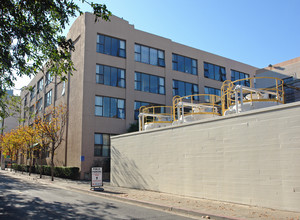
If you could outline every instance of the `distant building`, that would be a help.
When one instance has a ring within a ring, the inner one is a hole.
[[[256,76],[259,77],[263,76],[272,77],[276,77],[284,80],[285,84],[285,102],[288,103],[298,101],[300,101],[300,57],[298,57],[293,59],[286,61],[273,65],[270,64],[268,67],[263,68],[256,71]]]
[[[79,167],[81,171],[81,178],[89,178],[91,166],[103,166],[105,174],[104,178],[109,178],[110,162],[110,136],[126,133],[131,124],[136,123],[139,107],[152,104],[167,106],[172,105],[172,97],[176,95],[182,96],[203,93],[220,95],[220,88],[226,79],[239,79],[254,76],[258,68],[223,57],[173,42],[172,40],[138,30],[124,20],[115,16],[111,16],[111,22],[94,22],[94,15],[85,12],[73,24],[67,36],[75,42],[75,51],[72,55],[76,70],[66,83],[61,82],[56,78],[41,73],[37,74],[29,84],[33,88],[32,92],[24,91],[21,94],[24,106],[27,106],[30,110],[38,113],[49,106],[64,103],[68,105],[69,113],[69,119],[66,133],[65,141],[58,150],[55,161],[57,165],[74,166]],[[30,124],[29,114],[24,111],[25,124]],[[45,86],[45,93],[42,91]]]
[[[18,119],[16,117],[10,116],[8,117],[3,120],[2,120],[1,116],[0,119],[1,123],[0,124],[0,129],[4,128],[3,130],[4,132],[8,132],[13,129],[17,127],[18,125]],[[9,97],[13,96],[13,90],[7,90],[6,92]],[[10,111],[9,109],[8,111]]]
[[[18,120],[16,116],[9,116],[9,117],[2,119],[0,116],[0,128],[1,134],[4,133],[9,132],[13,129],[17,127],[19,124],[18,125]],[[1,164],[1,169],[5,169],[5,161],[4,156],[3,156],[1,151],[0,150]],[[7,90],[6,93],[9,98],[13,96],[13,90]],[[9,112],[10,113],[12,113],[11,110],[7,109],[5,110]]]

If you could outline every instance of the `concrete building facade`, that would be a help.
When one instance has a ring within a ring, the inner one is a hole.
[[[300,212],[300,166],[299,162],[300,150],[299,126],[300,122],[300,102],[286,104],[254,110],[233,115],[229,115],[216,118],[205,119],[180,125],[146,131],[120,135],[112,138],[112,157],[111,184],[123,187],[155,191],[200,198],[237,203],[246,205]]]
[[[4,119],[4,121],[0,116],[0,129],[3,130],[4,133],[9,131],[17,127],[18,125],[18,121],[17,116],[11,116],[14,114],[13,110],[9,109],[9,105],[7,110],[10,116]],[[6,90],[8,97],[10,97],[14,96],[13,91],[14,90]]]
[[[109,172],[110,158],[110,136],[125,133],[132,123],[136,122],[137,109],[142,105],[154,104],[170,106],[174,95],[182,96],[201,93],[220,94],[220,89],[223,81],[227,79],[236,79],[254,76],[258,68],[216,55],[180,44],[176,43],[171,40],[135,29],[133,25],[118,17],[112,16],[110,22],[94,22],[94,16],[88,12],[78,17],[71,27],[67,37],[72,39],[75,43],[75,52],[71,53],[76,70],[65,84],[58,79],[47,76],[47,72],[37,74],[29,85],[36,88],[33,92],[24,91],[20,94],[24,100],[24,105],[29,107],[33,111],[40,111],[51,105],[55,105],[61,102],[67,104],[69,111],[69,119],[65,134],[65,140],[57,153],[56,165],[75,166],[81,169],[81,178],[89,178],[90,168],[94,166],[103,166],[105,174]],[[23,115],[28,119],[24,124],[31,124],[27,114]]]

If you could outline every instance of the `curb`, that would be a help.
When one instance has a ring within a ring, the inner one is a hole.
[[[121,197],[115,195],[109,194],[105,194],[105,190],[101,192],[101,191],[94,193],[96,191],[91,191],[86,189],[82,189],[77,187],[71,186],[66,186],[59,184],[55,184],[55,180],[54,182],[49,182],[50,179],[46,178],[39,179],[39,178],[32,176],[27,176],[23,174],[19,173],[11,172],[13,173],[6,173],[3,175],[7,175],[14,178],[24,178],[32,182],[39,182],[55,187],[66,189],[71,189],[79,192],[86,193],[91,195],[100,197],[112,200],[125,202],[127,203],[134,204],[146,207],[147,208],[152,208],[158,210],[170,212],[175,214],[179,214],[193,217],[220,220],[240,220],[242,219],[232,217],[215,215],[213,214],[203,213],[192,210],[185,209],[171,206],[154,203],[133,199]],[[62,184],[64,179],[58,179]],[[105,186],[102,187],[105,189]],[[10,174],[15,174],[13,175]]]
[[[132,204],[135,204],[150,208],[156,209],[159,210],[171,212],[184,215],[188,215],[194,217],[206,218],[207,215],[211,218],[209,219],[222,220],[242,220],[238,218],[237,218],[215,215],[213,214],[203,213],[191,210],[179,208],[176,207],[163,205],[155,203],[147,202],[139,200],[132,199],[120,197],[113,195],[103,194],[103,192],[99,192],[99,194],[95,194],[89,191],[74,187],[67,187],[70,189],[90,194],[92,195],[114,200],[125,202]],[[105,185],[104,188],[104,192],[105,194]]]

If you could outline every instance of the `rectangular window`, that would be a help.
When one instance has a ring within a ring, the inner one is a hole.
[[[164,51],[137,44],[135,44],[135,61],[149,64],[157,66],[165,67],[165,60]]]
[[[51,114],[47,114],[45,117],[45,121],[48,122],[50,122],[52,118]]]
[[[107,36],[101,35],[103,34],[98,34],[97,37],[97,46],[96,51],[99,53],[101,53],[109,55],[116,56],[124,58],[126,57],[126,42],[123,40]]]
[[[148,106],[146,107],[153,106],[162,106],[164,105],[150,103],[146,102],[136,101],[134,103],[134,116],[135,120],[138,120],[139,110],[141,106]],[[160,110],[161,113],[165,112],[166,108],[162,107]]]
[[[32,105],[31,107],[30,105],[29,112],[30,117],[32,117],[32,114],[34,114],[34,105]]]
[[[42,78],[38,81],[37,86],[37,93],[40,93],[38,92],[43,90],[43,78]]]
[[[204,75],[207,79],[208,78],[220,81],[225,81],[226,79],[226,73],[225,68],[220,66],[204,62]]]
[[[162,77],[160,77],[148,74],[143,73],[135,72],[135,90],[146,92],[148,92],[158,94],[165,94],[165,79]]]
[[[236,81],[236,80],[249,78],[249,74],[248,74],[241,72],[233,70],[231,70],[231,81]],[[250,85],[250,81],[248,80],[244,80],[236,82],[236,84],[247,86],[249,87]]]
[[[179,71],[182,72],[189,73],[195,75],[197,75],[197,60],[186,57],[180,55],[174,54],[172,54],[172,66],[173,70]]]
[[[46,93],[45,98],[45,107],[47,107],[51,105],[52,103],[52,90],[50,90],[50,91]]]
[[[125,101],[126,100],[109,97],[95,96],[95,115],[98,116],[113,118],[116,118],[125,119]]]
[[[138,120],[139,110],[140,107],[143,106],[147,106],[151,104],[147,102],[135,101],[134,104],[134,116],[135,120]]]
[[[46,79],[45,86],[48,86],[53,80],[53,76],[48,72],[46,74]]]
[[[110,135],[108,134],[95,133],[94,136],[94,156],[109,157],[110,157]]]
[[[221,96],[221,90],[219,89],[209,87],[205,87],[205,94],[210,94],[214,95]],[[205,96],[205,102],[211,102],[211,101],[209,96]]]
[[[42,103],[43,99],[41,98],[40,98],[37,103],[37,109],[36,107],[37,111],[38,112],[42,110]]]
[[[27,99],[28,95],[26,94],[24,98],[24,106],[28,105],[27,104]]]
[[[198,85],[181,81],[175,80],[173,80],[173,96],[175,96],[177,95],[181,97],[190,95],[199,94]],[[197,100],[200,98],[197,96],[193,99]]]
[[[125,88],[125,71],[126,70],[113,67],[97,64],[96,67],[96,83],[101,84],[118,87]]]
[[[30,96],[31,100],[35,97],[36,93],[35,94],[36,90],[35,86],[33,86],[30,91]]]

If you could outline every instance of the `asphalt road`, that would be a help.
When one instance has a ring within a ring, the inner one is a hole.
[[[58,188],[47,185],[42,185],[39,183],[31,183],[26,181],[22,181],[6,176],[0,175],[0,219],[6,219],[10,220],[19,219],[23,220],[28,219],[32,220],[37,219],[41,220],[48,219],[141,219],[180,220],[189,219],[191,218],[176,215],[169,213],[129,204],[106,199],[88,194],[75,191]]]

